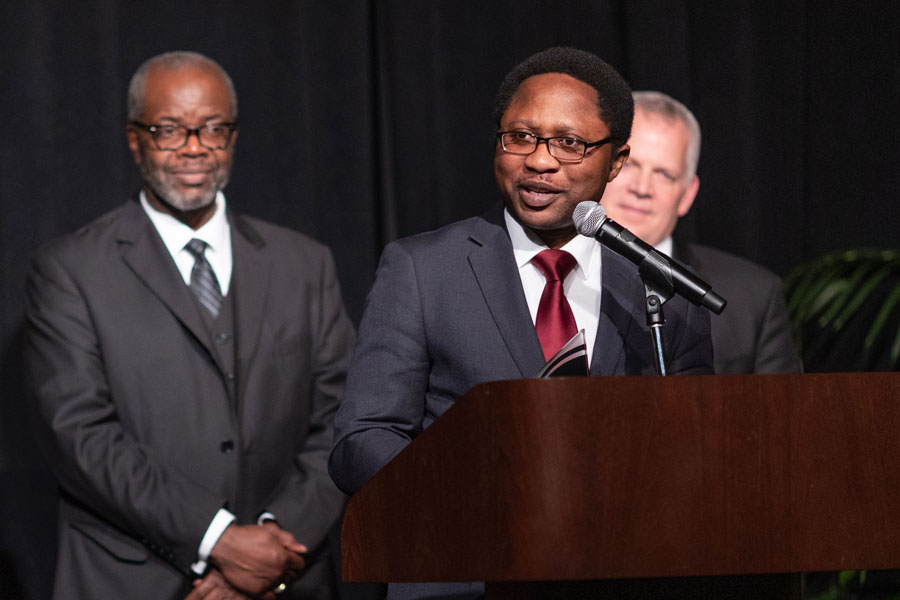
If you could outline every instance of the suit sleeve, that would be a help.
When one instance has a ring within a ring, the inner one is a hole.
[[[329,528],[339,516],[347,498],[337,488],[328,473],[327,464],[333,438],[333,419],[342,397],[355,338],[354,330],[344,308],[331,252],[327,252],[319,267],[319,293],[315,305],[311,307],[310,319],[314,326],[313,357],[313,375],[309,390],[312,397],[312,409],[305,441],[294,459],[294,469],[288,473],[266,504],[266,509],[274,514],[281,526],[292,533],[314,553],[325,540]]]
[[[196,558],[200,541],[211,520],[221,506],[221,499],[181,474],[157,464],[147,448],[137,443],[123,428],[111,397],[105,369],[103,350],[93,324],[98,315],[92,313],[75,277],[54,254],[44,251],[36,258],[29,273],[27,287],[25,362],[39,439],[46,450],[64,493],[81,506],[132,535],[160,556],[186,572]]]
[[[423,428],[426,394],[430,369],[419,287],[412,258],[398,243],[387,245],[382,256],[374,285],[368,297],[344,400],[335,420],[335,444],[330,461],[330,472],[337,485],[349,495],[355,492],[413,439]]]
[[[755,350],[754,373],[802,373],[802,365],[793,339],[792,328],[780,281],[776,277],[770,286]]]

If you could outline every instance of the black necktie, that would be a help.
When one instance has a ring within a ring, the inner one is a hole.
[[[221,290],[215,274],[205,256],[206,242],[195,238],[190,240],[184,248],[195,257],[195,263],[191,272],[190,287],[200,302],[215,318],[219,314],[223,300]]]

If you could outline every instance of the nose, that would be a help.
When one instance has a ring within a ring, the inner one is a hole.
[[[646,199],[652,197],[652,187],[650,179],[650,174],[643,169],[634,169],[630,172],[634,173],[628,181],[628,188],[631,193],[640,198]]]
[[[537,145],[534,151],[530,154],[526,155],[525,160],[525,164],[528,169],[538,172],[545,172],[558,170],[560,166],[560,162],[549,153],[549,142],[546,140],[542,140]]]
[[[192,130],[188,130],[188,136],[185,145],[180,149],[183,154],[194,156],[206,153],[208,149],[200,143],[199,134],[199,130],[196,129]]]

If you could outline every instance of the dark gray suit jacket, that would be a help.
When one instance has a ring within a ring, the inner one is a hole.
[[[234,264],[231,291],[235,320],[236,372],[226,373],[198,306],[150,221],[136,201],[130,201],[91,224],[40,249],[28,277],[26,361],[40,439],[48,452],[61,486],[59,558],[55,594],[59,598],[183,598],[190,588],[189,568],[212,517],[222,506],[235,513],[239,524],[253,523],[262,510],[274,513],[284,527],[321,557],[328,529],[340,513],[345,498],[329,479],[325,466],[332,439],[332,421],[343,387],[355,333],[342,305],[330,251],[302,234],[230,213]],[[327,564],[300,583],[328,592]],[[231,396],[227,383],[233,376],[236,393]]]
[[[803,369],[795,346],[781,280],[773,273],[750,261],[713,248],[695,244],[684,244],[676,242],[672,257],[690,266],[718,293],[729,302],[721,315],[711,315],[711,329],[715,358],[716,374],[763,373],[798,373]]]
[[[352,494],[467,390],[482,382],[535,376],[545,363],[526,301],[500,206],[487,214],[391,244],[384,249],[373,288],[368,297],[344,399],[335,421],[335,446],[330,463],[331,473],[340,488]],[[617,255],[603,249],[601,311],[591,368],[592,375],[635,375],[655,373],[650,333],[645,323],[643,288],[635,267]],[[677,297],[665,305],[668,322],[664,330],[671,373],[712,373],[712,354],[706,313]]]

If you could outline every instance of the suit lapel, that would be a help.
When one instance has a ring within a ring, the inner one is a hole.
[[[475,277],[496,325],[523,377],[533,377],[544,365],[543,353],[528,308],[516,266],[509,237],[502,223],[502,210],[493,210],[477,221],[470,236],[472,246],[468,258]],[[602,273],[601,310],[590,370],[591,376],[624,374],[625,342],[633,327],[643,322],[644,308],[640,302],[644,297],[643,286],[635,266],[603,246],[602,251]]]
[[[485,219],[478,219],[470,236],[472,247],[468,255],[468,260],[487,306],[508,350],[512,356],[522,377],[534,377],[544,365],[543,353],[530,315],[508,235],[502,223],[502,211],[493,210]]]
[[[693,251],[691,245],[674,240],[672,250],[672,258],[698,271],[701,260]]]
[[[602,257],[601,266],[602,272],[601,311],[590,371],[592,375],[611,375],[624,373],[625,341],[638,318],[643,314],[643,305],[636,305],[636,300],[644,298],[642,283],[635,267],[630,263],[605,247],[601,248]]]
[[[130,202],[124,207],[117,237],[123,260],[135,274],[148,288],[171,312],[204,348],[215,358],[215,353],[211,347],[208,332],[189,289],[185,284],[167,249],[152,224],[137,202]]]
[[[261,251],[265,246],[264,240],[245,218],[229,212],[229,219],[232,229],[233,276],[231,288],[235,319],[235,331],[236,353],[239,391],[238,398],[242,397],[243,386],[248,380],[247,375],[255,356],[267,303],[270,277],[270,264]]]

